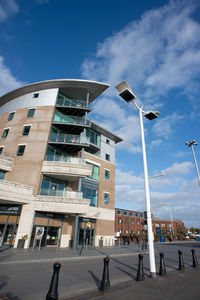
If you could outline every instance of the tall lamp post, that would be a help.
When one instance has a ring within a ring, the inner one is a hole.
[[[118,91],[119,92],[119,96],[128,103],[130,102],[139,112],[140,120],[141,134],[142,144],[143,160],[144,172],[145,194],[146,201],[147,221],[148,236],[149,250],[150,274],[152,278],[156,276],[156,272],[155,257],[153,240],[152,223],[151,213],[150,202],[150,194],[149,190],[148,173],[147,166],[146,151],[144,134],[143,119],[143,114],[147,119],[152,120],[158,117],[159,112],[149,111],[147,111],[147,112],[143,110],[143,106],[139,107],[133,100],[137,99],[132,90],[126,81],[122,81],[116,86],[115,87]]]
[[[191,147],[193,155],[193,157],[194,161],[197,174],[197,176],[199,184],[200,186],[200,177],[197,163],[195,154],[194,150],[193,145],[198,145],[198,143],[194,140],[190,141],[192,142],[185,142],[185,144],[189,147]]]

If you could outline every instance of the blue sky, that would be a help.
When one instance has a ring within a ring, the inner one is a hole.
[[[185,146],[185,141],[195,140],[200,143],[200,32],[200,4],[198,0],[182,1],[160,1],[105,0],[97,1],[87,0],[83,1],[49,0],[0,0],[0,95],[25,84],[56,78],[79,78],[106,82],[112,86],[94,104],[91,118],[124,139],[117,147],[116,156],[116,206],[121,208],[144,210],[145,204],[140,129],[138,112],[118,97],[114,86],[122,80],[127,80],[137,97],[137,103],[147,109],[160,110],[159,118],[152,121],[144,120],[149,176],[163,173],[165,176],[150,179],[151,207],[162,206],[151,212],[161,218],[170,218],[170,210],[174,218],[182,219],[187,226],[200,227],[200,188],[198,183],[191,150]],[[194,151],[200,168],[200,146],[196,146]]]

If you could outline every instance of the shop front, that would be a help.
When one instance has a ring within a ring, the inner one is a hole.
[[[35,248],[36,247],[59,247],[60,245],[62,230],[63,225],[64,215],[45,212],[36,212],[34,222],[31,239],[30,246],[31,247]]]
[[[14,246],[16,235],[20,217],[21,211],[21,205],[7,204],[0,204],[0,246],[1,248],[6,247],[10,247]]]
[[[81,218],[83,217],[79,218],[78,238],[78,244],[81,245],[94,245],[95,237],[95,229],[96,221],[95,219],[85,218]]]

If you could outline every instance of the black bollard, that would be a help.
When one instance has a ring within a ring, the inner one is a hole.
[[[195,269],[198,265],[198,263],[197,258],[195,252],[195,250],[193,249],[191,250],[192,254],[193,265],[192,265]]]
[[[101,283],[100,287],[100,291],[105,291],[109,290],[110,286],[109,273],[109,262],[110,260],[108,256],[104,258],[104,263],[103,274]]]
[[[139,257],[138,268],[136,280],[139,281],[143,281],[145,280],[144,276],[143,263],[143,256],[144,255],[140,254],[137,256]]]
[[[186,270],[185,269],[183,258],[182,251],[180,250],[178,251],[179,257],[179,266],[178,270],[182,271]]]
[[[49,290],[46,296],[46,300],[58,300],[58,285],[59,273],[61,266],[62,265],[58,262],[56,263],[54,263],[54,267],[53,274],[50,285]]]
[[[160,254],[160,264],[159,275],[161,276],[165,276],[166,275],[166,271],[164,259],[164,254],[162,251]]]

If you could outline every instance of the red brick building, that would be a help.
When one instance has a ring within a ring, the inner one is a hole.
[[[115,211],[115,230],[116,236],[131,235],[143,235],[147,229],[145,214],[144,212],[141,212],[123,209],[116,208]],[[183,222],[179,220],[172,220],[153,218],[152,216],[152,225],[154,234],[160,234],[169,235],[171,234],[171,230],[173,230],[173,235],[177,236],[185,233],[185,229],[184,222]]]

